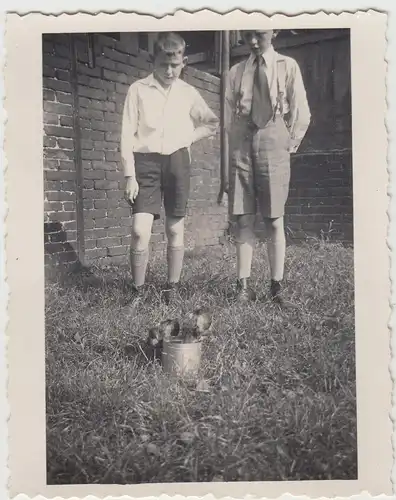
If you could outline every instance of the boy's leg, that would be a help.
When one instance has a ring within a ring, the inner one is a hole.
[[[253,229],[256,211],[256,195],[255,191],[252,158],[252,141],[253,133],[247,120],[241,119],[234,124],[234,129],[230,135],[231,165],[229,197],[229,202],[230,214],[236,218],[236,233],[237,281],[238,291],[237,296],[237,300],[244,301],[255,299],[255,293],[250,289],[249,284],[255,237]]]
[[[161,210],[161,155],[153,154],[135,153],[135,165],[136,177],[139,187],[139,191],[132,207],[132,223],[130,255],[130,261],[133,283],[136,290],[140,290],[145,283],[146,271],[148,262],[149,244],[151,236],[152,226],[154,218],[158,218]]]
[[[132,277],[134,286],[138,288],[144,285],[148,261],[149,249],[149,244],[151,236],[152,226],[154,217],[153,214],[147,213],[135,213],[132,218],[132,232],[130,252],[130,261]]]
[[[274,219],[264,219],[266,228],[267,240],[267,249],[271,276],[271,280],[279,282],[283,280],[286,245],[286,241],[284,227],[284,216]]]
[[[251,214],[237,216],[236,229],[237,232],[236,237],[237,274],[237,284],[238,288],[237,295],[237,300],[240,302],[245,302],[256,299],[256,295],[253,289],[250,288],[249,283],[251,271],[253,252],[255,239],[254,230],[254,222],[255,216]]]
[[[168,277],[168,284],[179,283],[183,265],[184,253],[184,217],[180,217],[166,216],[166,233],[168,242],[167,249]]]
[[[182,270],[184,255],[184,219],[186,214],[190,188],[190,155],[187,148],[182,148],[169,156],[168,161],[164,164],[163,171],[163,181],[164,203],[166,218],[166,231],[168,242],[167,252],[168,270],[168,277],[167,292],[165,298],[168,303],[172,301],[174,297],[176,287],[178,287]]]

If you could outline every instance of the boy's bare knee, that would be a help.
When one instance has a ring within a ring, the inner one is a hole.
[[[145,217],[146,214],[136,214],[142,216],[134,216],[132,219],[132,225],[131,232],[132,240],[135,246],[144,247],[148,245],[150,240],[152,225],[152,216]]]
[[[166,233],[169,243],[174,246],[179,246],[183,245],[184,237],[184,217],[167,217],[165,225],[166,227]]]
[[[250,215],[241,215],[237,217],[236,222],[236,242],[240,244],[247,243],[251,243],[254,238],[254,222],[255,216],[248,214]]]

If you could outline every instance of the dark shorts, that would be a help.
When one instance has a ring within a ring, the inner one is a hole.
[[[187,148],[183,148],[170,155],[163,155],[155,153],[134,153],[136,178],[139,186],[139,191],[132,207],[133,213],[148,213],[153,214],[155,219],[159,219],[163,198],[164,202],[165,213],[167,216],[180,217],[185,217],[190,189],[190,155]]]

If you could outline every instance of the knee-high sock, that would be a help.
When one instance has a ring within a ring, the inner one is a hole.
[[[168,283],[175,283],[179,282],[182,270],[184,257],[184,246],[174,246],[168,245],[167,250],[168,275]]]
[[[269,262],[271,273],[271,279],[277,281],[281,281],[284,276],[284,265],[285,261],[286,241],[285,234],[283,228],[278,228],[273,230],[271,235],[267,242],[267,249]]]
[[[148,248],[141,250],[136,250],[131,247],[130,254],[130,261],[132,277],[134,285],[138,287],[143,285],[145,283],[146,271],[148,262],[149,252]]]

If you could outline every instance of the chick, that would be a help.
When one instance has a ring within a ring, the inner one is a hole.
[[[195,310],[193,314],[194,322],[194,327],[196,331],[197,336],[201,336],[206,335],[209,331],[212,325],[212,315],[209,309],[204,307],[200,307]]]
[[[163,321],[162,321],[159,326],[160,338],[162,339],[166,339],[170,337],[176,337],[179,335],[180,331],[180,324],[178,320],[176,319],[168,319]]]
[[[161,342],[162,340],[160,335],[160,331],[159,327],[152,327],[149,331],[148,336],[147,343],[150,347],[155,348],[160,347]]]

